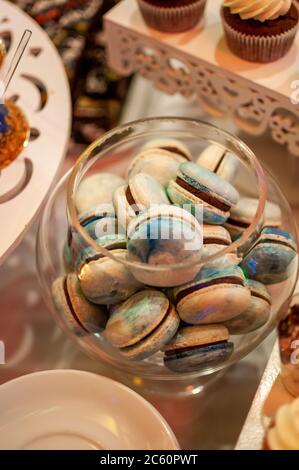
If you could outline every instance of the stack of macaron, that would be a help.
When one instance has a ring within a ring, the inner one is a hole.
[[[98,250],[80,243],[80,235],[71,227],[63,254],[67,275],[54,281],[52,291],[55,304],[66,324],[77,335],[100,334],[102,340],[117,350],[121,357],[134,361],[145,360],[157,353],[168,369],[177,373],[197,371],[217,367],[227,361],[234,349],[233,336],[251,333],[267,324],[271,311],[271,294],[266,286],[285,281],[296,269],[296,245],[291,235],[281,228],[281,212],[275,203],[267,203],[264,221],[258,234],[248,245],[246,250],[237,250],[232,244],[253,222],[258,204],[257,199],[241,198],[234,184],[240,163],[235,155],[213,144],[204,149],[194,161],[189,150],[182,142],[172,139],[148,141],[129,164],[125,180],[113,174],[99,173],[87,177],[79,186],[76,199],[78,219],[82,227],[97,244]]]

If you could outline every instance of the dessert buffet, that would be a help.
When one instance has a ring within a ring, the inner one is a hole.
[[[296,174],[299,167],[298,127],[299,109],[296,99],[299,10],[298,2],[287,0],[134,0],[87,2],[9,2],[3,1],[0,22],[0,169],[0,212],[7,221],[0,240],[3,286],[17,285],[14,302],[0,301],[0,425],[0,449],[144,450],[221,449],[298,450],[299,342],[298,266],[297,206],[285,196],[282,177],[257,156],[247,138],[251,133],[269,154],[269,138],[285,147],[285,159]],[[163,113],[163,100],[147,93],[156,116],[144,108],[136,119],[112,125],[123,100],[132,115],[143,100],[136,86],[138,78],[123,80],[117,73],[128,77],[134,71],[151,80],[160,91],[185,97],[175,112]],[[28,326],[17,330],[31,332],[26,348],[13,340],[15,325],[22,324],[21,314],[40,305],[38,318],[30,312]],[[225,434],[233,430],[234,436],[221,445],[194,438],[198,426]],[[191,410],[205,412],[187,434],[182,420]],[[252,364],[248,399],[237,391],[249,379],[244,364]],[[35,248],[36,268],[28,263],[27,236]],[[240,418],[237,426],[225,420],[226,409],[235,410]],[[222,396],[231,396],[228,406],[212,397],[215,390]],[[217,407],[221,424],[217,426],[210,407]],[[24,294],[20,280],[23,276],[30,288]],[[277,337],[280,354],[270,354]],[[74,109],[74,120],[70,138],[71,102]],[[276,401],[277,386],[286,398]],[[94,141],[88,146],[81,145],[83,137]],[[19,222],[12,222],[12,210],[19,215]],[[38,222],[28,230],[38,209]],[[78,134],[78,102],[82,127]],[[86,69],[92,50],[92,68]],[[25,164],[25,177],[17,172]],[[85,89],[79,91],[83,73]],[[73,58],[75,40],[80,42]],[[47,361],[57,353],[59,360]],[[273,162],[279,154],[273,151]]]

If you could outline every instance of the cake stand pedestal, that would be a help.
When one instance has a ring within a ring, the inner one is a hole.
[[[31,137],[28,145],[14,162],[0,172],[0,211],[1,229],[0,264],[14,250],[33,221],[57,176],[65,155],[69,141],[71,120],[71,103],[69,86],[62,62],[55,47],[47,35],[38,25],[35,21],[17,7],[9,2],[0,0],[0,37],[4,38],[9,46],[8,52],[1,70],[1,78],[5,77],[5,72],[24,29],[32,30],[32,36],[23,58],[7,91],[7,97],[18,103],[26,115],[31,129]]]

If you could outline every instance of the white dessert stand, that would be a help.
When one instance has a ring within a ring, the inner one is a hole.
[[[14,5],[4,0],[0,0],[0,35],[9,39],[10,47],[4,65],[1,69],[2,79],[16,46],[25,28],[32,30],[32,36],[30,42],[7,93],[8,98],[12,97],[25,112],[32,130],[32,137],[27,147],[17,159],[0,173],[0,216],[1,224],[0,247],[0,263],[15,248],[30,225],[46,197],[55,179],[65,155],[70,133],[71,115],[71,101],[68,81],[61,61],[55,47],[47,35],[34,20]]]
[[[224,39],[220,16],[221,0],[208,0],[203,24],[188,32],[177,34],[160,33],[147,27],[138,9],[136,0],[123,0],[105,15],[105,25],[109,62],[116,71],[126,76],[137,71],[146,78],[154,82],[155,86],[169,94],[179,93],[186,97],[195,97],[200,106],[215,116],[230,116],[237,126],[248,133],[258,136],[269,130],[273,139],[280,144],[286,144],[292,154],[299,156],[299,34],[294,46],[284,58],[272,64],[259,64],[246,62],[231,53]]]

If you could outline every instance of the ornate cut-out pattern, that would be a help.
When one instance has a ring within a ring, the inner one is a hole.
[[[169,94],[179,93],[186,97],[195,97],[200,105],[209,113],[216,116],[230,116],[239,128],[251,134],[258,136],[269,130],[274,140],[281,144],[286,144],[290,152],[299,157],[299,105],[294,105],[287,97],[258,86],[226,70],[210,65],[196,57],[188,56],[176,49],[161,43],[154,39],[139,35],[120,26],[107,21],[106,28],[109,56],[110,63],[118,72],[127,75],[137,71],[143,76],[153,82],[157,88]]]
[[[31,179],[33,171],[33,163],[27,156],[24,160],[24,169],[23,176],[18,180],[11,182],[13,183],[11,188],[0,195],[0,204],[4,204],[18,196],[27,186]],[[30,82],[36,89],[39,95],[39,103],[36,112],[42,111],[46,106],[48,99],[48,93],[45,85],[39,78],[26,74],[21,74],[20,77]],[[0,37],[5,41],[7,54],[13,46],[13,33],[7,29],[0,32]],[[40,135],[40,130],[34,127],[31,127],[30,132],[30,142],[37,140]],[[37,47],[32,47],[29,51],[30,55],[36,58],[41,54],[43,48]],[[13,102],[17,102],[20,98],[20,94],[14,94],[8,98]],[[10,22],[8,18],[2,18],[0,21],[0,25]],[[3,170],[0,175],[5,178],[5,170]]]

